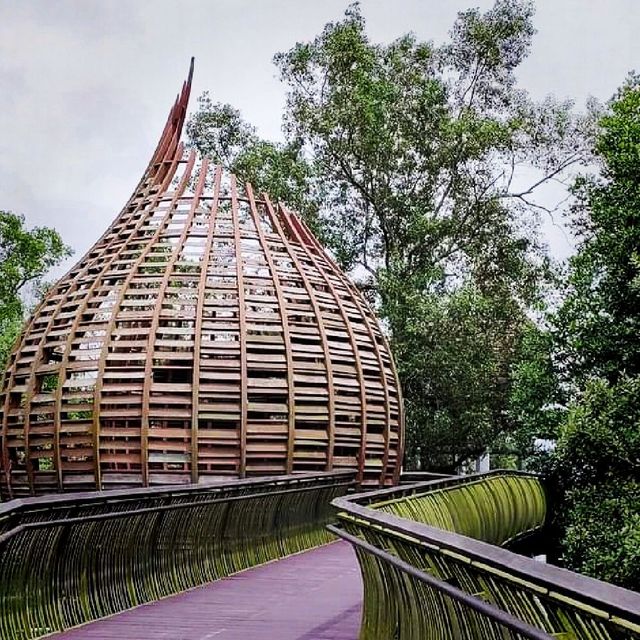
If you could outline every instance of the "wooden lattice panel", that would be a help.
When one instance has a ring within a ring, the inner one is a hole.
[[[2,494],[15,496],[66,490],[212,481],[221,476],[248,476],[357,468],[360,482],[389,484],[397,480],[402,446],[402,407],[398,381],[386,340],[369,306],[296,215],[269,200],[184,148],[180,139],[190,88],[190,78],[172,109],[162,137],[141,182],[120,215],[80,262],[53,287],[29,321],[11,356],[0,396]]]

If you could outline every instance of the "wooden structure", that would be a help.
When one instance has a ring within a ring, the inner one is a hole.
[[[11,356],[0,396],[1,428],[0,487],[4,498],[69,490],[209,482],[221,476],[241,477],[357,468],[360,483],[390,484],[398,480],[402,446],[402,407],[399,386],[388,345],[374,315],[357,290],[296,215],[198,157],[180,142],[194,65],[174,105],[148,168],[122,212],[87,254],[51,289],[28,323]]]

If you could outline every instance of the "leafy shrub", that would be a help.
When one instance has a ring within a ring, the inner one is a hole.
[[[564,564],[581,573],[635,590],[640,590],[640,483],[631,481],[623,483],[611,482],[606,484],[579,489],[568,493],[566,519],[568,524],[562,544],[562,557]]]
[[[600,379],[594,380],[589,383],[582,399],[574,406],[561,430],[556,452],[555,473],[565,488],[569,490],[616,480],[640,481],[640,377],[622,379],[618,384],[612,384]]]
[[[602,380],[595,380],[590,382],[581,401],[574,406],[561,430],[551,473],[550,484],[558,492],[557,525],[560,530],[562,559],[567,568],[632,589],[640,589],[640,377],[622,378],[616,385]]]

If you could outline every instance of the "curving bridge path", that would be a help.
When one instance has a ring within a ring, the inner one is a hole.
[[[532,640],[640,640],[640,594],[514,554],[503,546],[506,542],[543,531],[548,512],[545,489],[538,476],[505,470],[348,494],[354,475],[343,472],[231,481],[217,485],[100,492],[18,500],[0,506],[0,639],[36,640],[45,636],[64,640],[356,640],[359,634],[372,640],[421,638],[433,640],[487,639]],[[357,547],[359,564],[349,544],[330,541],[329,531]]]
[[[192,590],[151,603],[48,637],[57,640],[347,640],[357,640],[361,621],[362,585],[359,568],[351,545],[345,542],[335,542],[319,548],[256,567]]]

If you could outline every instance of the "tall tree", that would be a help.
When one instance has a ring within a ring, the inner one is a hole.
[[[357,4],[349,8],[343,21],[328,24],[318,37],[275,57],[289,90],[285,130],[290,138],[303,139],[317,163],[330,198],[322,212],[334,231],[334,249],[348,266],[358,267],[378,296],[383,315],[388,319],[408,405],[409,455],[424,466],[454,466],[464,457],[482,452],[496,434],[513,426],[507,409],[512,366],[528,323],[527,312],[541,300],[541,286],[550,269],[536,231],[539,215],[546,210],[536,199],[537,190],[549,180],[567,178],[568,170],[588,155],[589,119],[572,116],[570,104],[549,99],[537,104],[516,84],[515,69],[527,56],[534,31],[532,3],[516,0],[498,0],[486,14],[474,9],[459,14],[448,43],[440,47],[419,41],[411,33],[387,45],[371,43]]]
[[[333,200],[325,213],[333,225],[339,223],[344,253],[378,279],[381,270],[398,277],[427,274],[436,287],[472,271],[487,287],[520,264],[533,239],[523,233],[536,208],[530,197],[545,180],[557,176],[582,157],[586,147],[579,131],[583,121],[571,117],[568,104],[548,100],[536,105],[516,86],[514,71],[527,54],[533,32],[531,3],[512,0],[500,0],[485,15],[474,9],[460,14],[451,34],[451,43],[438,47],[407,35],[388,45],[371,44],[366,34],[364,20],[357,5],[350,7],[343,21],[328,24],[320,36],[275,57],[289,91],[285,122],[288,138],[304,140],[319,164],[323,179],[333,186]],[[514,188],[518,171],[525,165],[543,171],[526,187]],[[530,281],[518,272],[519,289],[525,290]]]
[[[577,200],[573,208],[576,229],[582,238],[578,253],[571,261],[567,295],[558,315],[557,336],[566,378],[580,389],[590,377],[602,377],[614,383],[621,375],[640,375],[640,235],[640,78],[630,77],[610,106],[609,112],[602,117],[595,150],[601,166],[599,177],[580,177],[574,188]]]
[[[471,10],[460,13],[445,46],[420,41],[410,33],[387,45],[370,42],[358,4],[349,7],[343,20],[328,24],[312,42],[300,43],[274,58],[289,91],[284,126],[287,142],[276,150],[294,150],[295,165],[278,164],[281,176],[302,163],[309,171],[302,180],[313,187],[314,209],[330,248],[345,268],[350,269],[388,321],[408,405],[410,457],[424,466],[455,465],[459,458],[479,453],[499,431],[510,427],[505,404],[509,386],[511,365],[530,307],[540,301],[540,284],[550,269],[536,231],[538,218],[546,209],[535,199],[538,188],[549,180],[566,178],[567,170],[584,157],[587,122],[572,115],[570,104],[548,99],[538,105],[516,84],[515,71],[528,52],[533,32],[531,3],[521,0],[498,0],[488,13]],[[213,129],[214,149],[222,148],[227,135]],[[458,370],[466,359],[464,386]],[[282,193],[282,200],[292,205],[293,195]],[[257,166],[261,156],[248,154]],[[305,203],[310,193],[298,192]],[[206,109],[193,119],[206,118]],[[234,131],[247,131],[234,123]]]
[[[579,571],[635,589],[640,587],[640,369],[640,138],[640,79],[632,76],[618,93],[601,120],[595,149],[601,165],[600,177],[580,178],[576,184],[576,224],[583,237],[577,255],[571,260],[567,296],[557,315],[555,329],[561,374],[574,399],[568,418],[561,429],[551,477],[560,502],[558,524],[561,530],[563,555],[567,565]]]
[[[24,217],[7,211],[0,211],[0,365],[3,369],[9,352],[19,332],[23,322],[24,304],[20,294],[28,284],[38,285],[48,270],[70,254],[70,249],[66,246],[57,232],[53,229],[45,227],[36,227],[30,230],[26,229]]]

